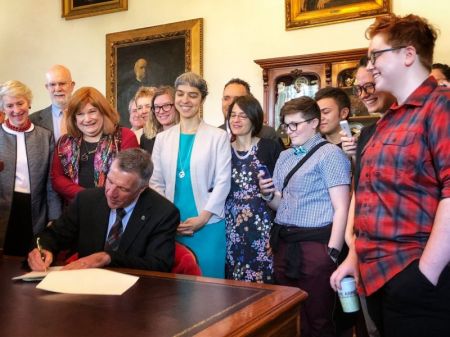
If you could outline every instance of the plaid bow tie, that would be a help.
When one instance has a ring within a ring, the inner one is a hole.
[[[305,147],[299,146],[295,147],[294,148],[294,154],[297,155],[305,155],[307,151],[303,148]]]

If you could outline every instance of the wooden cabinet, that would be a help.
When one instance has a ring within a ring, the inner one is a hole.
[[[355,49],[351,50],[285,57],[255,60],[255,61],[263,69],[264,97],[263,107],[266,114],[265,119],[268,124],[278,129],[280,123],[279,118],[279,111],[284,103],[288,100],[303,95],[314,97],[315,92],[322,87],[329,86],[342,87],[350,96],[352,103],[352,116],[351,121],[359,120],[366,124],[376,120],[369,116],[364,106],[357,97],[354,97],[351,90],[354,79],[354,72],[358,66],[360,58],[367,54],[367,49]]]

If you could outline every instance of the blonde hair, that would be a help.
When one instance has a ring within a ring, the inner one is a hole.
[[[31,91],[26,85],[21,82],[17,80],[9,80],[0,85],[0,110],[4,111],[4,104],[3,99],[5,96],[18,97],[23,97],[27,101],[28,105],[32,105],[31,104],[33,96]]]
[[[134,99],[137,105],[137,100],[140,98],[144,97],[148,97],[153,98],[154,94],[157,89],[156,87],[149,87],[143,86],[138,89],[134,97]]]
[[[114,109],[111,106],[103,95],[96,89],[92,87],[82,87],[74,92],[69,102],[67,111],[65,112],[64,116],[66,123],[68,134],[74,137],[81,137],[82,133],[77,126],[76,121],[76,114],[89,103],[96,108],[97,108],[104,118],[103,129],[103,133],[108,135],[113,133],[119,123],[120,119],[118,112]]]
[[[139,98],[148,97],[153,101],[153,98],[155,93],[157,89],[156,87],[146,87],[144,86],[139,88],[134,97],[135,102],[137,107],[137,101]],[[149,117],[144,126],[144,134],[147,134],[148,131],[145,130],[149,129],[148,130],[154,129],[153,128],[150,116]],[[151,111],[149,115],[152,115]]]
[[[171,99],[173,104],[175,99],[175,89],[170,86],[160,86],[154,93],[152,100],[152,112],[148,120],[144,126],[144,134],[146,138],[150,139],[156,136],[157,133],[163,131],[163,125],[160,124],[156,117],[154,110],[154,105],[155,99],[159,96],[168,95]],[[174,124],[177,124],[179,121],[179,113],[175,108],[175,113]]]

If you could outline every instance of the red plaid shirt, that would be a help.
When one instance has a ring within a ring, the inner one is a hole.
[[[437,82],[430,77],[415,90],[402,106],[394,105],[387,111],[383,119],[378,122],[376,131],[363,150],[362,155],[360,179],[356,196],[355,228],[357,237],[356,245],[362,282],[362,291],[367,295],[372,294],[413,261],[420,258],[431,233],[438,204],[441,199],[450,197],[450,89],[437,86]]]

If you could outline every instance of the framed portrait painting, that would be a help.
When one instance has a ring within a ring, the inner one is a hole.
[[[67,20],[91,16],[104,14],[111,13],[128,9],[128,0],[62,0],[62,16]]]
[[[173,85],[176,77],[186,71],[192,71],[202,75],[203,18],[190,20],[128,31],[106,34],[106,95],[110,103],[119,111],[121,118],[121,125],[130,126],[129,121],[128,104],[140,87],[149,86]]]
[[[369,18],[387,14],[391,12],[391,0],[372,0],[368,1],[354,0],[285,0],[285,8],[286,30],[315,26],[348,21],[353,20]]]

